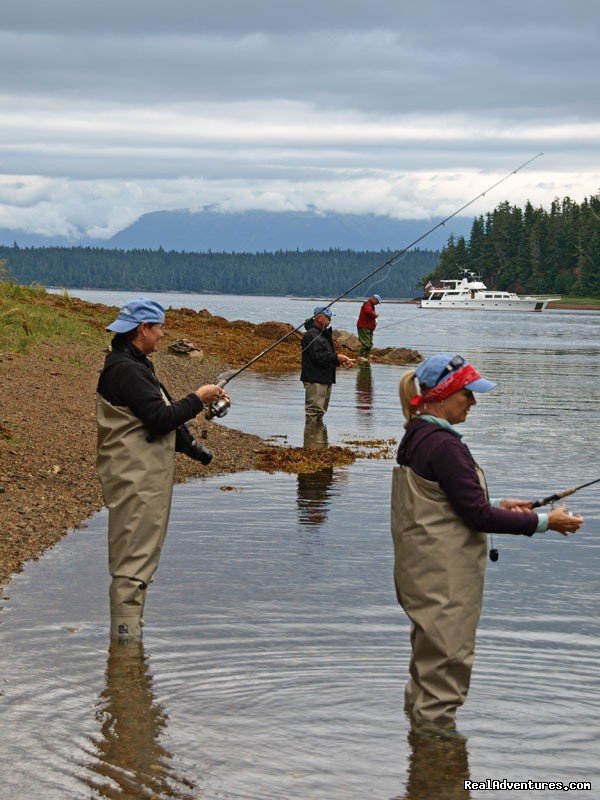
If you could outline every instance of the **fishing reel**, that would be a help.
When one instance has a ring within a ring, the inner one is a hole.
[[[231,402],[229,398],[222,397],[207,406],[205,413],[205,418],[209,420],[215,417],[220,418],[224,417],[228,412],[231,405]]]
[[[232,403],[228,397],[221,397],[211,403],[206,407],[205,416],[207,420],[213,419],[214,417],[221,418],[227,414]],[[217,381],[216,385],[222,388],[227,384],[228,378],[225,372]]]

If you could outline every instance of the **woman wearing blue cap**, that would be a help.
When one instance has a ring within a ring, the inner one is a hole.
[[[406,432],[399,446],[392,487],[392,532],[395,554],[394,576],[398,600],[412,621],[410,675],[405,692],[405,709],[417,734],[465,741],[455,728],[456,709],[467,699],[474,653],[476,630],[481,610],[487,545],[485,532],[529,535],[551,529],[566,535],[579,529],[584,518],[567,513],[565,505],[543,514],[529,510],[530,501],[510,499],[489,502],[484,475],[454,426],[465,421],[471,408],[476,404],[475,393],[484,393],[496,387],[494,383],[481,377],[475,368],[459,356],[440,354],[427,358],[417,369],[406,372],[399,385]]]
[[[97,466],[109,515],[109,568],[112,579],[110,588],[111,638],[136,640],[141,637],[142,617],[147,587],[157,569],[162,546],[167,530],[174,476],[175,432],[178,427],[198,414],[205,405],[226,394],[218,385],[205,385],[174,403],[156,377],[148,356],[156,350],[163,333],[165,309],[155,301],[141,297],[129,302],[121,308],[117,319],[106,328],[115,334],[98,382],[97,399],[98,443]]]

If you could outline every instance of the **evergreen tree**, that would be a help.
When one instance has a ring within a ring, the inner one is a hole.
[[[531,293],[574,293],[582,295],[600,295],[600,195],[594,195],[579,204],[568,197],[553,200],[549,211],[534,207],[528,201],[523,209],[510,206],[508,202],[500,203],[495,210],[473,220],[470,239],[466,244],[466,267],[480,275],[489,287]],[[451,237],[440,255],[438,266],[428,277],[434,279],[457,277],[456,267],[460,259],[458,243]]]

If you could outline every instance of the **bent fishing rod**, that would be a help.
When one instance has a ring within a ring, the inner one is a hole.
[[[600,482],[600,478],[599,478],[578,486],[569,488],[555,493],[544,498],[541,498],[535,501],[531,505],[532,509],[540,507],[555,502],[568,496],[582,489]]]
[[[369,272],[362,278],[337,297],[324,306],[322,310],[327,310],[386,267],[390,267],[403,257],[411,249],[470,206],[543,155],[542,151],[504,176],[435,225],[430,228],[409,244]],[[223,388],[232,380],[300,330],[305,325],[305,320],[237,370],[230,370],[220,375],[216,384]],[[227,398],[220,398],[207,409],[206,415],[209,419],[215,416],[225,416],[231,404]]]

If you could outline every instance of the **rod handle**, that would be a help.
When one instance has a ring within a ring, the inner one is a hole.
[[[560,491],[545,498],[536,500],[532,503],[531,508],[534,509],[542,506],[547,504],[555,502],[574,493],[577,489],[577,487],[573,487],[568,489]]]
[[[554,494],[547,497],[538,499],[532,503],[531,508],[532,510],[553,502],[554,502],[560,498],[558,494]]]

